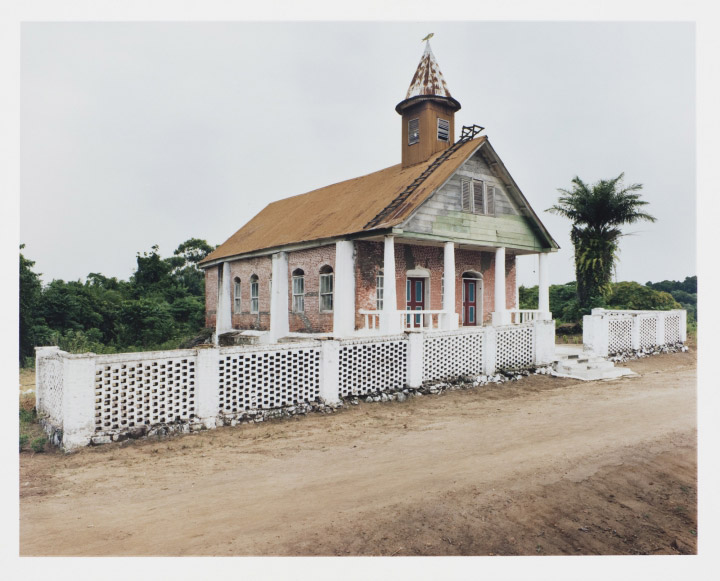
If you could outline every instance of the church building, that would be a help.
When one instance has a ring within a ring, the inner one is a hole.
[[[452,97],[428,42],[404,100],[394,108],[402,118],[400,163],[379,171],[269,204],[200,263],[206,278],[206,325],[216,328],[216,338],[232,331],[239,342],[272,343],[306,333],[339,338],[418,331],[448,330],[485,325],[509,325],[520,321],[520,315],[549,320],[547,256],[559,248],[526,199],[479,125],[463,127],[456,141],[454,115],[462,106]],[[516,256],[537,253],[539,266],[539,309],[529,314],[517,311],[516,280]]]

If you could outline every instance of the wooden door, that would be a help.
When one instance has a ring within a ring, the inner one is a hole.
[[[470,279],[463,279],[463,326],[477,326],[478,311],[477,307],[478,297],[478,281]]]
[[[408,278],[406,285],[406,310],[425,310],[425,278]],[[416,315],[412,317],[407,316],[407,327],[422,327],[422,315]]]

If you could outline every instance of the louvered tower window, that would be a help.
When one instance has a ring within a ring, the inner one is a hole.
[[[408,145],[412,145],[419,142],[419,118],[409,120],[408,125]]]
[[[449,140],[449,131],[450,125],[448,120],[438,118],[437,139],[441,141],[448,142]]]

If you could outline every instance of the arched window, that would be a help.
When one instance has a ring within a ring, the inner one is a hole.
[[[241,313],[241,282],[240,278],[236,277],[234,278],[233,293],[233,312],[237,314]]]
[[[376,310],[383,310],[384,286],[384,272],[381,268],[378,273],[376,279]]]
[[[301,269],[295,269],[292,273],[292,311],[296,313],[304,313],[304,296],[305,292],[304,283],[304,271]]]
[[[259,313],[259,280],[257,275],[252,275],[250,278],[250,313]]]
[[[333,312],[333,290],[334,286],[333,281],[333,270],[329,265],[324,265],[320,270],[320,312]]]

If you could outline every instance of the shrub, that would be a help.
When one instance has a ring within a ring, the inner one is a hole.
[[[31,447],[34,452],[39,453],[44,452],[47,441],[47,437],[39,437],[34,439],[33,439],[31,443]]]
[[[29,440],[29,436],[25,434],[20,434],[19,439],[19,451],[22,451],[23,447],[27,444]]]

